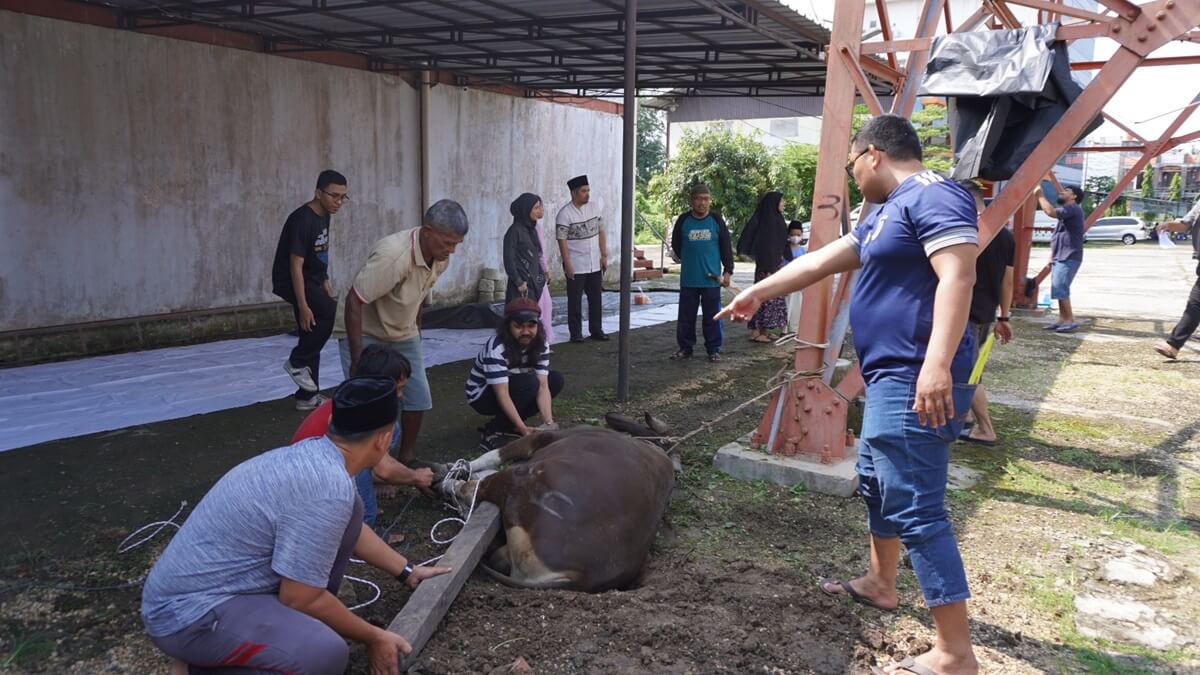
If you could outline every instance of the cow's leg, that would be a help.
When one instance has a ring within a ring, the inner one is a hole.
[[[512,575],[512,567],[507,544],[503,544],[492,551],[489,555],[487,561],[487,565],[493,570],[501,574],[508,576]]]
[[[498,456],[501,463],[529,459],[540,449],[571,435],[571,429],[560,430],[538,431],[508,443],[498,451]]]
[[[501,454],[500,449],[495,449],[483,454],[470,462],[470,473],[473,476],[479,472],[489,470],[498,470],[502,463]]]

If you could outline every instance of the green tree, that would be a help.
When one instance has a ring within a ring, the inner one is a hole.
[[[948,176],[953,164],[953,150],[948,146],[949,132],[946,106],[939,103],[928,103],[913,114],[911,120],[923,147],[924,164],[929,169]]]
[[[1179,202],[1183,199],[1181,176],[1179,173],[1175,173],[1169,185],[1169,190],[1168,199],[1173,202]]]
[[[795,208],[789,208],[789,215],[794,213],[794,218],[804,221],[810,218],[817,163],[819,154],[819,147],[811,144],[788,144],[777,150],[771,158],[770,173],[770,183],[773,188],[784,194],[786,202]],[[852,190],[857,193],[857,187]]]
[[[1085,198],[1082,207],[1085,213],[1090,213],[1115,187],[1116,182],[1114,177],[1109,176],[1092,176],[1087,178],[1084,184]],[[1116,201],[1123,203],[1123,198],[1120,198]]]
[[[638,181],[643,184],[649,181],[651,177],[663,170],[666,158],[665,137],[665,122],[663,113],[656,109],[645,107],[639,104],[637,110],[636,164]]]
[[[680,140],[677,153],[665,172],[649,180],[648,191],[652,199],[660,199],[669,217],[688,209],[687,193],[693,184],[700,182],[707,184],[711,193],[713,208],[721,213],[733,232],[735,240],[745,223],[753,213],[761,195],[770,190],[770,152],[758,139],[721,129],[711,127],[701,132],[687,131]]]
[[[1152,166],[1148,165],[1143,169],[1141,176],[1141,183],[1140,194],[1143,199],[1152,199],[1155,197],[1154,174]]]

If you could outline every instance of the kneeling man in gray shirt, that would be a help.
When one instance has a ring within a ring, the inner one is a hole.
[[[362,506],[352,476],[375,465],[387,453],[398,412],[395,382],[389,378],[361,377],[348,380],[334,392],[332,418],[327,435],[264,453],[233,468],[215,484],[176,534],[148,575],[143,591],[141,615],[153,643],[176,661],[171,673],[282,672],[312,675],[342,675],[348,662],[347,638],[367,645],[373,672],[396,673],[399,653],[412,651],[407,641],[354,615],[335,597],[351,553],[414,589],[423,579],[450,571],[445,567],[414,567],[362,522]]]

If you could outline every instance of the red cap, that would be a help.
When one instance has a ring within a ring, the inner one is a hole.
[[[540,307],[537,302],[528,298],[520,297],[514,299],[505,305],[505,316],[507,317],[522,314],[527,315],[531,315],[535,318],[540,317],[541,311]]]

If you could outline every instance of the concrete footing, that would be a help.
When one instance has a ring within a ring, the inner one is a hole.
[[[854,495],[858,482],[855,467],[855,452],[848,453],[850,457],[836,464],[828,465],[802,458],[769,455],[750,448],[749,436],[745,436],[720,448],[714,456],[714,465],[723,472],[736,478],[747,480],[766,480],[788,488],[802,482],[811,491],[843,497]]]

